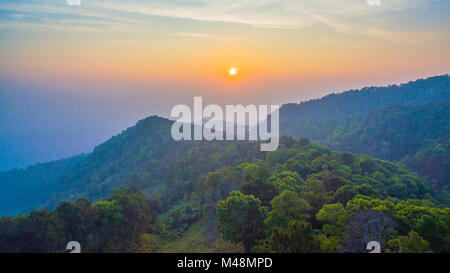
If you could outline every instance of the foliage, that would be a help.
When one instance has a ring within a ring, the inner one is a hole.
[[[450,219],[448,174],[449,92],[449,75],[401,85],[352,91],[297,105],[284,105],[280,113],[282,134],[305,137],[344,152],[334,151],[303,138],[281,137],[279,150],[261,153],[259,143],[250,141],[173,141],[170,135],[171,121],[156,117],[147,118],[96,148],[91,154],[0,174],[0,215],[19,215],[0,218],[0,252],[61,252],[69,240],[81,242],[83,252],[210,252],[231,251],[294,252],[366,252],[367,240],[379,240],[385,252],[450,252]],[[373,158],[369,155],[402,162],[392,162]],[[417,174],[406,169],[416,169]]]
[[[412,231],[406,236],[398,236],[397,238],[390,240],[387,244],[390,249],[388,249],[388,252],[405,253],[428,253],[432,252],[429,246],[431,244],[425,240],[416,232]]]
[[[312,232],[311,224],[301,221],[291,221],[287,227],[279,227],[275,228],[271,233],[270,237],[266,238],[262,243],[255,248],[258,252],[275,253],[310,253],[319,252],[319,242],[316,237]]]
[[[217,203],[217,215],[218,227],[225,239],[226,239],[234,243],[243,242],[247,252],[253,247],[257,240],[263,237],[264,233],[264,221],[266,212],[266,208],[261,205],[260,201],[251,195],[245,195],[238,191],[233,191],[228,198]]]
[[[81,199],[74,203],[63,202],[52,213],[45,210],[34,211],[29,215],[21,215],[15,218],[9,217],[0,218],[0,252],[63,252],[67,243],[74,240],[80,242],[83,252],[117,252],[132,251],[138,246],[142,234],[151,231],[151,221],[152,215],[146,199],[137,187],[118,189],[112,196],[107,199],[92,203],[85,199]]]

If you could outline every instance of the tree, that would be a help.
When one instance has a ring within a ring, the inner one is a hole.
[[[429,253],[433,251],[430,248],[430,243],[425,240],[415,231],[411,231],[407,236],[400,236],[387,242],[387,246],[389,247],[388,252],[403,253]]]
[[[245,195],[238,191],[233,191],[226,200],[219,201],[216,206],[217,220],[217,225],[223,236],[227,240],[233,243],[243,242],[246,251],[249,252],[256,242],[258,240],[264,237],[264,222],[266,211],[266,207],[261,206],[261,202],[252,195]]]
[[[153,216],[151,212],[148,204],[147,199],[142,192],[139,187],[132,185],[134,186],[120,188],[114,192],[114,194],[107,200],[116,200],[120,205],[122,207],[124,216],[126,220],[124,228],[126,232],[127,238],[130,242],[136,242],[139,238],[140,234],[144,233],[148,230],[153,219]]]
[[[290,221],[301,220],[305,221],[310,217],[308,214],[311,209],[311,207],[307,201],[303,199],[301,199],[297,193],[292,191],[286,190],[276,197],[271,201],[272,209],[269,213],[269,215],[265,222],[269,229],[276,227],[286,227]]]
[[[282,171],[282,172],[274,174],[271,178],[273,184],[278,191],[278,192],[282,192],[286,190],[297,191],[299,191],[300,187],[300,186],[303,182],[303,180],[297,172],[287,171]]]
[[[343,242],[343,252],[362,253],[367,252],[367,243],[371,241],[376,241],[382,244],[388,239],[390,234],[393,230],[395,223],[391,217],[377,211],[360,211],[346,223],[346,230],[345,228],[346,236]]]
[[[321,210],[317,213],[316,218],[316,219],[320,221],[338,225],[343,227],[345,223],[345,222],[348,218],[347,216],[347,212],[344,207],[341,203],[336,203],[334,204],[327,204],[323,206]]]
[[[415,225],[417,228],[417,230],[434,248],[435,249],[441,252],[447,252],[450,250],[450,246],[447,242],[448,242],[448,232],[446,227],[443,221],[439,219],[437,219],[431,215],[424,215],[415,221],[417,221]]]
[[[356,196],[358,192],[357,191],[354,186],[350,185],[346,185],[344,186],[339,188],[334,194],[334,198],[336,202],[341,202],[339,203],[345,204],[355,196]]]
[[[34,250],[36,252],[57,252],[62,249],[64,236],[63,229],[63,223],[57,218],[55,214],[50,213],[46,210],[38,210],[31,213],[29,217],[29,228],[33,231],[36,244]]]
[[[96,202],[93,207],[96,211],[96,215],[97,225],[95,230],[98,240],[96,240],[98,249],[101,251],[111,252],[120,251],[123,244],[122,228],[125,224],[125,219],[123,209],[120,205],[116,200],[109,201],[105,200]]]
[[[348,213],[340,202],[333,204],[327,204],[323,206],[321,210],[317,213],[316,218],[318,221],[325,222],[322,228],[323,235],[322,233],[319,238],[321,245],[321,250],[325,252],[335,252],[342,244],[342,237],[344,233],[345,223],[348,219]]]
[[[259,179],[252,179],[249,181],[243,184],[240,189],[244,194],[252,194],[262,202],[262,205],[267,206],[269,205],[271,200],[276,196],[278,191],[277,190],[273,185],[274,184],[267,182],[262,181],[264,180],[257,178]]]
[[[323,181],[323,184],[326,190],[335,192],[336,190],[349,183],[349,181],[343,177],[337,172],[335,171],[333,171],[328,174],[325,177]]]
[[[319,242],[314,234],[313,236],[311,224],[301,221],[293,221],[286,227],[282,227],[274,228],[270,236],[264,240],[261,244],[255,247],[255,250],[259,252],[270,253],[312,253],[320,251]]]
[[[323,205],[330,202],[331,198],[325,189],[322,182],[316,178],[312,177],[306,181],[306,185],[303,186],[301,192],[300,197],[308,201],[312,208],[312,215],[314,215],[321,209]]]

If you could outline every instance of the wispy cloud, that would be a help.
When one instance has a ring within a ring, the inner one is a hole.
[[[10,15],[11,18],[18,19],[22,19],[26,17],[26,16],[27,15],[18,13],[14,13]]]
[[[48,24],[50,30],[57,28],[74,29],[87,28],[100,31],[107,28],[125,31],[136,31],[154,27],[159,18],[166,18],[235,24],[242,24],[262,28],[290,29],[324,25],[337,32],[344,33],[352,33],[372,37],[377,36],[386,38],[395,37],[385,30],[388,26],[390,14],[396,14],[413,9],[423,9],[430,6],[449,5],[442,1],[434,0],[398,0],[382,1],[380,5],[368,5],[366,0],[316,0],[312,1],[282,0],[200,0],[185,1],[175,0],[126,1],[110,0],[106,1],[92,0],[85,0],[80,7],[68,6],[65,1],[57,0],[38,1],[34,0],[23,1],[19,5],[16,1],[7,0],[0,2],[0,8],[11,13],[10,17],[16,21],[9,22],[5,19],[0,19],[4,26],[23,28],[32,24],[28,15],[32,15],[36,18],[46,17],[46,23],[39,20],[33,23],[43,28]],[[221,40],[236,40],[235,38],[216,36],[208,34],[187,31],[177,32],[173,35],[189,37],[205,38]],[[71,22],[61,20],[62,15],[73,17]],[[407,31],[399,36],[409,37]],[[29,21],[23,22],[16,22],[22,19]],[[384,24],[376,26],[376,21]]]
[[[178,33],[173,33],[170,35],[184,37],[198,38],[202,38],[215,40],[232,41],[247,41],[248,39],[241,38],[237,37],[229,37],[212,35],[203,33],[183,32],[176,32]]]
[[[390,41],[396,44],[400,44],[404,45],[411,44],[421,43],[436,39],[442,38],[447,34],[440,32],[429,32],[407,31],[395,31],[383,29],[371,28],[364,31],[363,34],[370,36],[370,37],[382,39]]]
[[[282,28],[295,28],[307,26],[318,22],[335,21],[331,26],[338,26],[343,23],[337,21],[343,20],[347,17],[375,16],[384,12],[395,12],[408,9],[428,6],[440,1],[432,0],[397,0],[383,1],[383,5],[375,6],[369,6],[365,0],[319,0],[309,1],[287,0],[208,0],[186,1],[152,1],[146,2],[130,0],[119,4],[115,1],[92,1],[92,5],[102,9],[117,10],[148,15],[216,22],[234,23],[251,25],[257,27]]]

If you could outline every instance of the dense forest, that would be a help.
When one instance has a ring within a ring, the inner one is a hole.
[[[450,79],[449,75],[444,75],[399,85],[384,87],[372,87],[327,96],[319,100],[314,100],[298,104],[292,104],[284,105],[280,110],[281,134],[286,136],[303,137],[335,150],[368,155],[378,158],[394,161],[399,161],[406,165],[412,170],[429,179],[437,190],[446,190],[440,198],[448,198],[449,192],[450,162],[450,151],[448,143],[450,132]]]
[[[366,87],[359,90],[351,90],[337,94],[333,93],[324,97],[299,103],[291,103],[283,105],[280,110],[280,118],[285,121],[316,120],[324,120],[332,118],[339,118],[349,116],[367,114],[375,110],[395,105],[402,105],[406,106],[419,105],[442,101],[450,99],[450,75],[443,75],[425,79],[421,79],[400,85],[391,85],[384,87]]]
[[[281,134],[279,150],[262,153],[258,142],[240,141],[173,141],[170,134],[172,121],[154,116],[145,119],[97,147],[89,154],[0,174],[0,216],[11,215],[0,218],[0,252],[63,252],[68,241],[79,241],[84,252],[366,252],[367,241],[381,242],[383,252],[448,252],[450,247],[449,134],[449,76],[445,75],[396,86],[366,88],[327,96],[319,100],[283,106],[280,111]]]
[[[177,162],[167,177],[167,182],[146,197],[137,186],[117,189],[111,196],[93,203],[83,198],[73,203],[63,202],[54,211],[40,210],[16,217],[3,217],[0,221],[0,252],[61,252],[69,240],[78,240],[86,252],[152,252],[191,251],[214,252],[226,251],[269,252],[361,252],[369,240],[380,241],[385,252],[447,252],[449,247],[450,209],[433,198],[433,190],[425,180],[410,173],[400,165],[364,156],[359,157],[349,153],[338,153],[302,139],[283,137],[280,148],[261,157],[257,143],[243,143],[226,147],[223,151],[206,153],[194,145],[188,152],[194,161],[189,163],[189,168],[180,168],[186,161]],[[202,162],[209,162],[208,168],[213,168],[219,161],[221,166],[202,176]],[[249,161],[241,160],[254,157]]]

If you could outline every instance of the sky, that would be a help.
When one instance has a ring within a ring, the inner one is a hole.
[[[75,0],[33,1],[0,0],[0,170],[61,158],[88,151],[142,118],[156,114],[167,118],[173,106],[180,103],[192,105],[194,96],[202,96],[207,104],[280,104],[317,98],[330,93],[368,86],[393,84],[448,73],[450,69],[450,1],[418,0],[318,0],[314,1],[274,0],[191,0],[127,1],[107,0],[103,1],[81,0],[80,5],[68,5]],[[229,75],[230,68],[236,68],[236,75]]]

